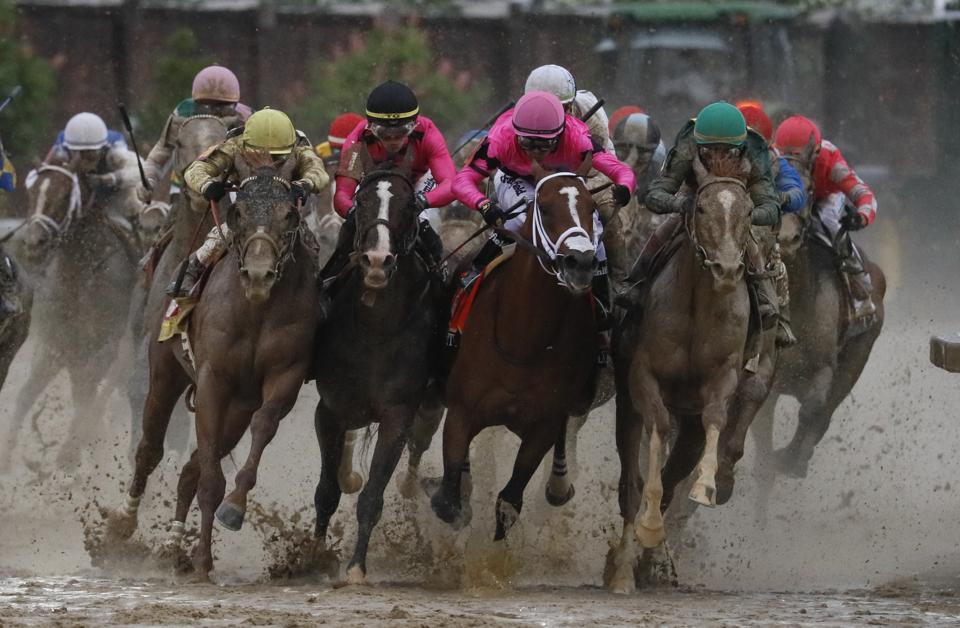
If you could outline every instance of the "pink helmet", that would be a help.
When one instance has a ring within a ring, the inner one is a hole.
[[[563,132],[565,124],[565,113],[562,105],[557,97],[552,93],[541,91],[533,91],[522,96],[517,103],[512,116],[512,124],[517,135],[525,137],[550,138],[556,137]]]
[[[240,95],[239,81],[234,73],[225,67],[214,65],[205,68],[198,73],[194,79],[192,86],[192,96],[194,100],[203,100],[235,103],[239,101]]]

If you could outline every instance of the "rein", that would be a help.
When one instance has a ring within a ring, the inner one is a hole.
[[[704,247],[700,244],[696,233],[695,220],[696,208],[698,204],[699,198],[704,189],[718,183],[734,183],[746,191],[746,185],[742,180],[732,177],[712,177],[698,188],[696,199],[692,208],[685,216],[684,223],[684,227],[688,237],[693,247],[700,265],[701,269],[707,269],[719,263],[709,257],[708,253]],[[739,260],[742,264],[746,253],[747,244],[745,242],[740,251]]]
[[[275,281],[279,282],[286,263],[294,257],[294,247],[303,225],[300,203],[295,206],[291,205],[290,209],[296,212],[298,219],[295,227],[285,231],[280,235],[279,240],[266,232],[265,228],[261,226],[257,227],[256,231],[240,243],[237,238],[233,238],[236,250],[238,267],[241,273],[244,269],[243,261],[249,247],[256,241],[266,242],[273,252],[276,260],[272,270],[275,274]],[[290,190],[290,182],[277,176],[255,175],[242,180],[237,187],[238,192],[242,192],[244,185],[251,181],[258,179],[269,179],[282,184],[286,190]],[[215,201],[211,201],[211,210],[217,227],[223,237],[218,209]]]

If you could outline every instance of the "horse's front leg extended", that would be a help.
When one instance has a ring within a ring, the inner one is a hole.
[[[689,498],[699,504],[712,507],[716,505],[716,475],[718,467],[718,448],[720,435],[726,425],[731,399],[738,385],[737,367],[728,365],[719,376],[706,384],[702,392],[705,403],[702,415],[705,438],[705,444],[703,454],[697,466],[698,477],[690,491]]]
[[[478,431],[471,421],[471,418],[463,408],[453,406],[449,408],[443,432],[443,477],[439,488],[431,498],[431,504],[434,511],[441,520],[457,527],[462,523],[461,480],[464,468],[468,463],[469,446]]]

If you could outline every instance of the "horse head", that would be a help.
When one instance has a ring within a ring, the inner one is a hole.
[[[576,295],[585,293],[590,287],[597,264],[597,244],[593,220],[595,205],[590,191],[586,188],[583,178],[592,166],[592,160],[588,157],[576,172],[549,172],[536,161],[532,162],[531,169],[536,181],[535,200],[532,211],[532,218],[527,221],[532,231],[532,243],[553,262],[549,268],[542,257],[540,261],[546,271],[556,276],[560,284]]]
[[[159,238],[164,228],[167,224],[171,209],[171,205],[165,201],[154,200],[140,211],[137,229],[139,236],[144,243],[150,245],[154,244]]]
[[[199,114],[187,118],[182,124],[177,135],[174,157],[174,169],[182,176],[187,167],[207,150],[223,141],[229,128],[240,121],[239,116],[222,118],[218,116],[207,114]],[[200,195],[195,193],[186,186],[182,186],[182,193],[187,201],[186,206],[196,212],[202,214],[208,210],[208,202]]]
[[[278,168],[274,163],[271,155],[254,155],[246,154],[237,162],[237,169],[242,177],[234,206],[228,214],[228,225],[236,247],[241,279],[246,297],[255,304],[267,300],[274,284],[278,281],[286,261],[290,258],[301,222],[300,210],[291,201],[290,185],[289,181],[296,163],[293,158],[289,158]]]
[[[404,169],[374,170],[364,176],[355,193],[356,228],[355,253],[358,257],[364,284],[367,289],[378,290],[385,288],[396,270],[399,257],[412,251],[418,232],[417,209],[412,181]]]
[[[51,251],[59,244],[82,213],[84,193],[81,180],[75,169],[75,160],[67,162],[41,164],[27,175],[26,182],[30,214],[22,237],[25,258],[32,264],[38,264],[44,261]]]
[[[745,186],[751,169],[750,161],[743,155],[717,155],[711,159],[709,170],[697,155],[693,163],[698,185],[694,210],[686,215],[686,228],[701,265],[712,273],[715,287],[722,291],[732,290],[742,279],[745,269],[745,253],[750,231],[753,203]]]

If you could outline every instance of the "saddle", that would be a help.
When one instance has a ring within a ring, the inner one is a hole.
[[[512,246],[506,246],[500,255],[490,262],[484,269],[468,286],[457,289],[452,300],[450,321],[448,327],[446,347],[455,351],[459,346],[459,341],[465,328],[471,309],[483,280],[505,261],[511,258],[516,248]]]
[[[159,342],[164,342],[178,335],[186,339],[188,328],[189,316],[201,297],[204,288],[213,270],[226,253],[224,252],[217,257],[210,260],[197,282],[188,295],[169,300],[161,325],[157,340]]]

